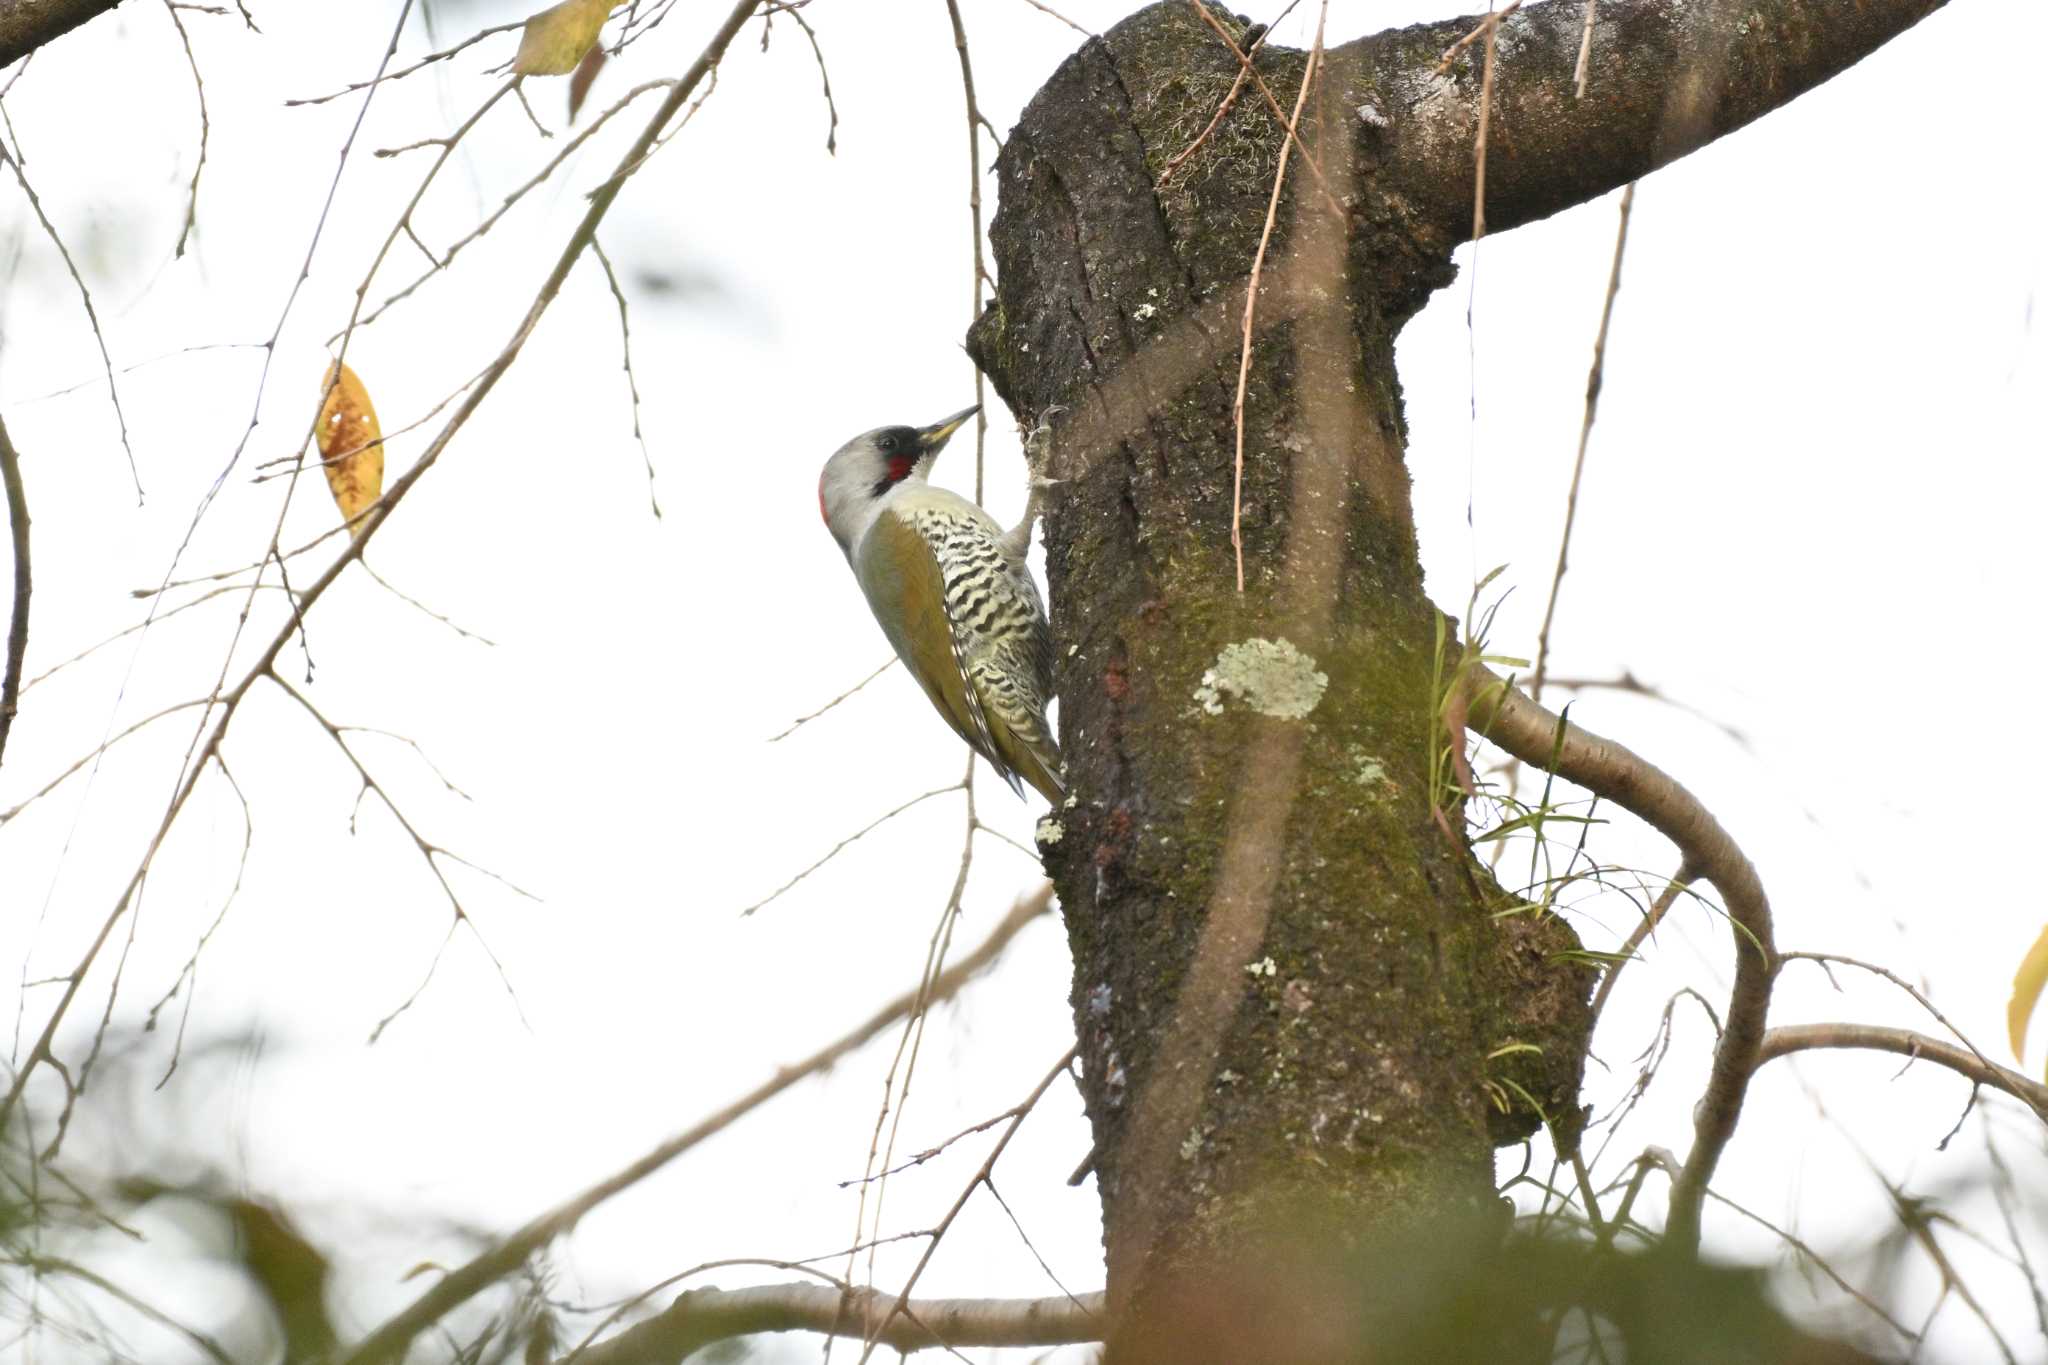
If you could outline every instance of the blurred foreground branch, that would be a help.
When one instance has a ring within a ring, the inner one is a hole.
[[[909,1013],[950,997],[995,960],[1021,929],[1051,906],[1050,885],[1019,901],[978,948],[930,982],[896,997],[856,1028],[803,1061],[780,1070],[748,1094],[648,1152],[645,1156],[565,1203],[533,1219],[475,1259],[448,1274],[401,1313],[389,1320],[342,1358],[341,1365],[362,1365],[399,1358],[412,1338],[448,1312],[523,1265],[531,1254],[574,1227],[584,1215],[807,1077],[827,1069]]]
[[[578,1365],[637,1365],[679,1361],[711,1343],[758,1332],[810,1331],[859,1339],[888,1309],[892,1297],[874,1289],[847,1291],[828,1285],[789,1283],[728,1290],[709,1287],[684,1293],[663,1313],[570,1358]],[[873,1340],[900,1353],[932,1348],[1050,1346],[1101,1339],[1104,1297],[1099,1293],[1031,1299],[910,1300]]]

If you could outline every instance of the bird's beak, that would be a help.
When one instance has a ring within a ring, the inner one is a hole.
[[[919,431],[919,441],[924,452],[935,455],[945,444],[958,428],[979,411],[978,403]]]

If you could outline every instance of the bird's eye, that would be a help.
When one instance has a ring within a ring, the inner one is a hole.
[[[886,454],[894,453],[899,443],[894,433],[882,435],[879,439],[879,445],[882,452]]]

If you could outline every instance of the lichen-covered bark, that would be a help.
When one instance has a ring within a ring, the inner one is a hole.
[[[1523,1085],[1566,1112],[1574,1105],[1587,978],[1551,959],[1571,941],[1556,924],[1494,917],[1512,906],[1432,813],[1430,719],[1438,703],[1437,616],[1424,594],[1399,460],[1401,418],[1392,333],[1449,267],[1384,238],[1403,213],[1360,183],[1361,210],[1331,233],[1318,198],[1291,194],[1275,250],[1273,317],[1256,347],[1249,388],[1243,522],[1247,591],[1236,594],[1229,530],[1236,352],[1228,300],[1255,249],[1278,150],[1278,125],[1248,101],[1160,195],[1152,189],[1162,163],[1195,135],[1229,84],[1236,62],[1183,6],[1123,26],[1060,69],[1005,150],[995,242],[1003,282],[973,346],[1016,412],[1051,418],[1061,490],[1047,524],[1064,743],[1074,793],[1046,853],[1065,907],[1108,1238],[1111,1301],[1129,1305],[1149,1257],[1160,1269],[1133,1321],[1173,1321],[1202,1270],[1289,1235],[1273,1218],[1305,1201],[1360,1227],[1489,1206],[1497,1109],[1484,1082],[1518,1064]],[[1158,335],[1180,372],[1133,398],[1117,376]],[[1528,976],[1561,979],[1541,1018],[1515,1014]],[[1263,67],[1276,92],[1298,89],[1302,54],[1275,54]],[[1535,1040],[1557,1074],[1489,1052]],[[1325,271],[1304,270],[1307,236],[1336,241]],[[1114,409],[1141,414],[1134,429],[1084,436]],[[1186,1012],[1205,998],[1221,1005],[1207,1033]]]
[[[999,159],[998,293],[968,343],[1019,419],[1050,433],[1058,490],[1045,523],[1069,801],[1042,831],[1075,961],[1073,995],[1105,1220],[1115,1359],[1328,1358],[1330,1341],[1293,1335],[1283,1306],[1252,1312],[1245,1264],[1291,1264],[1310,1235],[1361,1245],[1415,1228],[1495,1219],[1490,1150],[1536,1127],[1529,1099],[1572,1138],[1590,979],[1564,926],[1519,907],[1473,860],[1440,768],[1443,619],[1424,594],[1408,501],[1394,335],[1451,272],[1448,252],[1470,222],[1472,72],[1431,70],[1464,23],[1385,34],[1328,54],[1295,153],[1259,292],[1244,415],[1243,593],[1234,590],[1231,515],[1239,325],[1284,135],[1256,90],[1161,184],[1168,163],[1202,132],[1236,76],[1237,60],[1188,5],[1169,0],[1082,47],[1039,91]],[[1526,9],[1502,29],[1490,219],[1522,222],[1629,179],[1815,83],[1930,7],[1924,0],[1865,0],[1834,35],[1802,0],[1707,1],[1647,0],[1602,7],[1594,101],[1567,112],[1570,63],[1557,0]],[[1283,106],[1299,91],[1308,54],[1265,49],[1257,66]]]

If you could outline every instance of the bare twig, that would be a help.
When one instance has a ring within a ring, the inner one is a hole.
[[[861,680],[814,711],[798,718],[785,729],[769,739],[770,744],[786,738],[804,725],[830,711],[864,688],[898,661],[893,655]]]
[[[1480,22],[1449,46],[1443,53],[1434,74],[1440,76],[1447,75],[1456,58],[1470,45],[1483,39],[1490,40],[1498,25],[1520,8],[1522,0],[1513,0],[1499,11],[1484,16]]]
[[[504,883],[504,879],[424,837],[401,808],[364,765],[347,742],[342,728],[327,718],[314,702],[273,667],[268,677],[291,697],[332,739],[354,771],[360,783],[358,802],[367,794],[374,794],[397,822],[432,873],[448,901],[456,924],[467,927],[495,968],[509,998],[524,1021],[524,1016],[508,974],[484,937],[473,916],[469,914],[441,864],[444,858],[459,862]],[[387,1026],[412,1005],[426,985],[425,979],[405,1001],[376,1024],[368,1040],[374,1043]],[[426,979],[430,980],[434,969],[431,965]],[[438,964],[440,953],[438,949],[433,963]]]
[[[1621,971],[1660,924],[1678,898],[1699,875],[1697,869],[1688,862],[1682,862],[1663,891],[1614,954],[1614,960],[1603,975],[1592,999],[1590,1013],[1592,1022],[1597,1023]]]
[[[529,1256],[575,1226],[589,1212],[805,1078],[826,1070],[923,1003],[949,997],[995,960],[1017,933],[1050,906],[1050,888],[1016,905],[979,947],[933,981],[923,983],[893,1000],[852,1031],[793,1066],[780,1069],[751,1092],[660,1145],[630,1165],[563,1204],[535,1218],[473,1260],[447,1274],[404,1311],[385,1323],[346,1354],[337,1365],[366,1365],[395,1358],[418,1333],[492,1283],[516,1270]]]
[[[988,277],[984,259],[979,144],[981,114],[977,103],[968,44],[957,0],[945,0],[962,78],[969,149],[969,196],[971,245],[970,324],[979,319],[983,306],[983,286]],[[984,498],[986,435],[988,424],[984,373],[979,365],[973,365],[976,404],[975,502],[980,503]]]
[[[0,420],[0,484],[4,484],[12,549],[12,598],[4,671],[0,676],[0,757],[4,757],[5,746],[18,706],[28,633],[31,590],[30,519],[19,464],[19,455],[6,429],[4,420]]]
[[[485,28],[448,48],[433,53],[410,66],[385,74],[381,73],[369,81],[354,83],[323,96],[289,99],[284,102],[287,108],[321,104],[378,84],[397,81],[434,63],[453,57],[469,47],[493,35],[523,29],[525,20]]]
[[[1249,276],[1242,320],[1241,356],[1233,408],[1235,443],[1231,536],[1235,556],[1236,590],[1241,595],[1244,590],[1244,569],[1241,527],[1244,450],[1244,416],[1260,278],[1276,221],[1290,150],[1322,57],[1324,28],[1329,4],[1324,0],[1316,34],[1293,111],[1286,124],[1288,138],[1281,148],[1266,216]]]
[[[468,630],[447,616],[434,610],[401,590],[382,577],[365,559],[361,563],[361,568],[378,584],[403,602],[450,629],[458,635],[494,648],[496,642],[478,633]]]
[[[1575,99],[1583,99],[1587,92],[1590,70],[1590,57],[1596,20],[1598,0],[1585,0],[1582,23],[1580,48],[1576,60],[1574,74]]]
[[[1239,77],[1250,81],[1264,100],[1270,114],[1282,128],[1288,145],[1293,147],[1308,167],[1326,207],[1341,221],[1346,215],[1329,186],[1319,161],[1298,135],[1298,118],[1291,120],[1282,110],[1277,99],[1253,63],[1253,52],[1264,43],[1267,33],[1260,33],[1252,49],[1240,49],[1235,39],[1214,16],[1202,0],[1191,0],[1198,14],[1239,61]],[[1291,0],[1274,22],[1275,27],[1301,0]],[[1316,62],[1312,55],[1311,63],[1304,73],[1305,78],[1312,75]],[[1239,87],[1234,81],[1232,92],[1226,94],[1225,103],[1229,102]],[[1163,171],[1159,182],[1163,183],[1166,177]]]
[[[40,199],[18,161],[0,145],[0,163],[5,163],[13,173],[45,234],[57,250],[79,292],[90,328],[101,357],[110,400],[116,416],[122,443],[139,503],[142,499],[142,487],[120,397],[115,371],[91,294],[68,248],[44,209]]]
[[[576,151],[614,117],[642,95],[658,89],[670,88],[674,83],[666,79],[646,82],[629,90],[559,149],[556,154],[531,177],[506,195],[499,206],[462,237],[455,240],[434,264],[351,323],[354,328],[367,327],[438,274],[444,272],[462,250],[486,234],[496,223],[531,191],[547,180]],[[623,169],[606,184],[618,184],[627,172]],[[344,339],[344,331],[330,338],[330,344]],[[366,277],[363,288],[367,289],[369,281]]]
[[[1537,652],[1529,689],[1532,699],[1541,700],[1547,675],[1550,635],[1564,577],[1590,435],[1595,421],[1604,374],[1604,355],[1615,301],[1618,291],[1636,182],[1630,182],[1623,191],[1611,268],[1587,380],[1581,431],[1566,503],[1565,517],[1554,575],[1538,635]]]
[[[881,815],[854,833],[841,839],[826,853],[764,897],[741,910],[741,916],[749,916],[776,900],[806,878],[831,861],[842,851],[880,826],[933,798],[963,789],[963,782],[954,782],[911,798]]]
[[[1079,1051],[1076,1047],[1068,1050],[1017,1108],[1016,1113],[978,1170],[937,1225],[921,1256],[886,1315],[866,1332],[867,1344],[860,1359],[863,1363],[871,1356],[882,1335],[908,1307],[912,1291],[948,1231],[977,1188],[989,1183],[994,1168],[1010,1141],[1041,1097],[1066,1070]]]
[[[836,154],[836,131],[839,119],[822,50],[814,31],[796,6],[779,4],[772,7],[770,13],[784,13],[795,22],[808,40],[819,70],[824,98],[828,108],[828,132],[826,147],[828,154]],[[764,26],[762,47],[766,50],[768,33]]]
[[[600,264],[618,309],[622,344],[622,367],[628,381],[634,436],[642,455],[648,482],[651,513],[658,519],[662,514],[657,495],[655,471],[641,421],[641,398],[632,362],[628,304],[612,264],[599,241],[593,236],[592,250]]]
[[[186,216],[174,252],[175,256],[182,257],[192,234],[196,228],[196,212],[200,181],[206,162],[210,136],[210,121],[203,80],[189,36],[173,0],[165,0],[167,11],[178,32],[193,76],[200,123],[198,157],[188,189]]]

